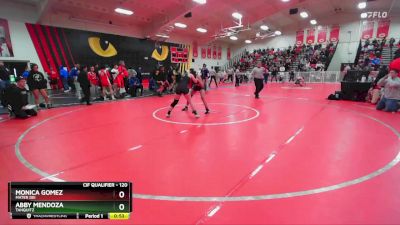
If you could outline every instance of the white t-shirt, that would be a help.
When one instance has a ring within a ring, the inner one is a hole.
[[[119,73],[118,69],[113,68],[111,71],[111,72],[113,79],[115,79]]]

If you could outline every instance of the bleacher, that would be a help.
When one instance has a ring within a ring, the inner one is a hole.
[[[241,57],[240,59],[233,63],[228,63],[241,71],[251,71],[260,61],[265,66],[269,68],[277,68],[284,66],[286,71],[290,71],[290,70],[303,72],[319,70],[327,70],[335,52],[337,47],[337,43],[329,43],[325,45],[318,44],[314,45],[292,46],[282,49],[278,49],[270,48],[253,50],[253,52],[246,51]]]

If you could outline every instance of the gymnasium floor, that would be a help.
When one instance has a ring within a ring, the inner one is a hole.
[[[169,120],[165,118],[166,108],[171,102],[172,96],[145,98],[97,104],[89,107],[77,106],[41,111],[38,117],[24,121],[0,119],[0,224],[28,224],[26,220],[9,220],[7,212],[7,181],[132,181],[134,185],[134,210],[130,221],[33,221],[37,224],[246,224],[400,224],[400,154],[400,118],[398,114],[378,112],[370,104],[341,101],[327,101],[326,97],[340,88],[338,84],[309,84],[304,88],[298,88],[288,84],[268,84],[259,100],[253,99],[254,86],[242,86],[236,89],[226,87],[211,91],[206,95],[213,113],[203,116],[204,109],[198,95],[194,100],[198,109],[202,112],[201,118],[195,119],[190,113],[182,112],[179,105]]]

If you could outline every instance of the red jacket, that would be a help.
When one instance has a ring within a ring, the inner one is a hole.
[[[92,85],[96,85],[97,87],[98,83],[98,79],[95,72],[90,72],[89,70],[88,74],[88,78],[90,82]]]
[[[121,65],[118,67],[119,75],[120,75],[125,78],[128,77],[128,72],[125,66]]]

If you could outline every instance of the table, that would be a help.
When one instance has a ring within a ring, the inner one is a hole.
[[[366,98],[368,94],[368,90],[370,89],[372,83],[370,82],[352,82],[342,81],[341,84],[341,88],[342,98],[343,100],[360,101],[365,101]]]

